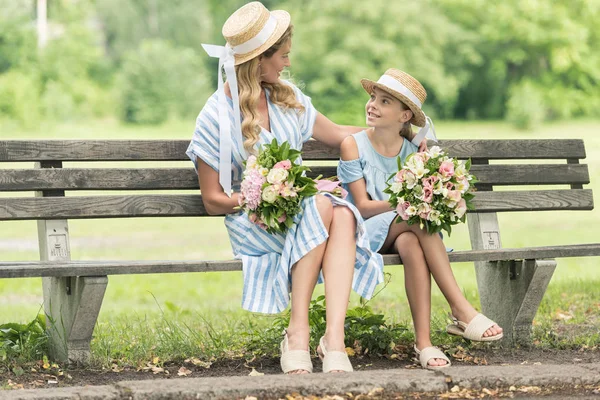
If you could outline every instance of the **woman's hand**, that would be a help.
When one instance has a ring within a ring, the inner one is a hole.
[[[238,204],[239,193],[233,193],[231,197],[227,196],[223,190],[219,182],[219,173],[198,157],[197,158],[198,174],[199,184],[201,189],[202,199],[206,210],[209,215],[220,215],[233,213],[239,211],[234,209]]]
[[[418,151],[421,152],[426,152],[428,149],[427,144],[427,140],[428,139],[424,138],[423,139],[419,145]]]

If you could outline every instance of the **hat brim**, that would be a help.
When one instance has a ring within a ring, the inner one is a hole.
[[[251,52],[240,55],[235,55],[235,65],[238,65],[250,60],[265,52],[281,38],[290,25],[291,19],[290,15],[287,11],[281,10],[271,11],[271,15],[276,19],[277,23],[276,27],[273,33],[265,43]]]
[[[426,117],[424,112],[412,101],[406,96],[384,85],[378,83],[374,81],[367,79],[361,79],[361,83],[365,91],[369,94],[372,94],[373,88],[377,88],[386,92],[402,102],[408,106],[413,113],[413,116],[410,121],[413,125],[421,127],[425,126],[426,121]]]

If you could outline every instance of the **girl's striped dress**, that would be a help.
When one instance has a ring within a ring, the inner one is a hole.
[[[294,217],[294,224],[286,234],[269,234],[250,221],[244,212],[229,214],[224,218],[235,258],[242,260],[244,283],[242,307],[249,311],[265,313],[277,313],[285,310],[288,304],[291,285],[291,268],[301,258],[329,237],[317,209],[315,196],[303,200],[301,211]],[[285,82],[294,88],[297,100],[305,107],[304,113],[294,109],[285,111],[271,102],[267,90],[267,100],[271,131],[262,130],[257,147],[270,142],[275,138],[280,143],[288,141],[291,147],[300,150],[305,142],[311,138],[317,112],[310,99],[291,83]],[[335,205],[349,207],[355,215],[357,224],[356,235],[356,259],[353,283],[353,290],[366,299],[371,297],[377,284],[383,281],[383,261],[381,255],[371,251],[363,220],[358,211],[352,204],[336,197],[327,195]],[[218,100],[216,92],[208,100],[197,118],[195,132],[186,153],[196,166],[197,156],[218,172],[219,143]],[[248,157],[239,138],[233,138],[232,153],[232,189],[239,192],[243,171],[243,161]],[[230,121],[233,125],[233,106],[229,98]]]

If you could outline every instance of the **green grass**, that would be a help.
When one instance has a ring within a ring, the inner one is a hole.
[[[242,349],[244,332],[259,332],[272,325],[274,317],[253,315],[241,310],[242,277],[240,272],[223,273],[111,276],[95,333],[94,354],[103,359],[129,354],[130,359],[141,359],[160,350],[161,357],[190,355],[221,356],[234,349]],[[77,260],[110,259],[229,259],[231,252],[222,218],[133,218],[135,219],[70,221],[72,259]],[[600,311],[600,259],[590,257],[561,259],[536,319],[535,337],[543,346],[599,345]],[[502,213],[499,216],[503,247],[535,246],[599,242],[600,208],[591,211],[573,212]],[[518,131],[506,124],[495,122],[440,122],[436,123],[439,138],[512,138],[516,139],[581,138],[585,140],[591,183],[596,199],[600,189],[600,121],[581,121],[554,123],[540,126],[533,132]],[[87,125],[70,124],[48,126],[36,131],[22,131],[12,127],[2,130],[1,139],[190,139],[194,121],[174,122],[158,127],[123,126],[113,121],[97,121]],[[2,279],[0,283],[0,322],[28,322],[34,319],[42,301],[40,279]],[[36,222],[20,222],[0,222],[0,261],[38,260]],[[385,313],[388,322],[410,325],[410,315],[404,291],[402,267],[387,267],[392,281],[370,304],[375,311]],[[473,264],[453,264],[455,275],[467,298],[478,306],[478,297]],[[448,306],[436,287],[433,292],[434,331],[443,329]],[[457,250],[470,248],[467,227],[460,225],[446,243]],[[0,168],[31,168],[28,164],[0,165]],[[353,294],[351,307],[358,304],[358,297]],[[160,167],[175,164],[155,163]],[[67,162],[65,167],[80,165]],[[320,286],[315,295],[323,293]],[[190,166],[185,162],[174,165]]]

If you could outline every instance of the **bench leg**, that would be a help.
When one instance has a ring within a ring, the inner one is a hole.
[[[487,263],[487,262],[476,263],[476,272],[482,310],[485,314],[504,328],[504,342],[511,345],[520,344],[530,344],[532,323],[554,271],[556,266],[555,259],[544,260],[507,261]]]
[[[93,332],[101,306],[108,280],[107,276],[89,277],[43,278],[44,303],[50,344],[50,356],[54,359],[60,361],[87,364],[90,358],[90,344]]]
[[[90,358],[90,343],[108,281],[105,275],[95,277],[46,277],[42,279],[44,302],[44,308],[46,316],[51,358],[63,362],[87,363]],[[44,261],[67,261],[71,260],[68,224],[66,220],[50,220],[46,221],[38,221],[38,232],[40,248],[40,258]]]

